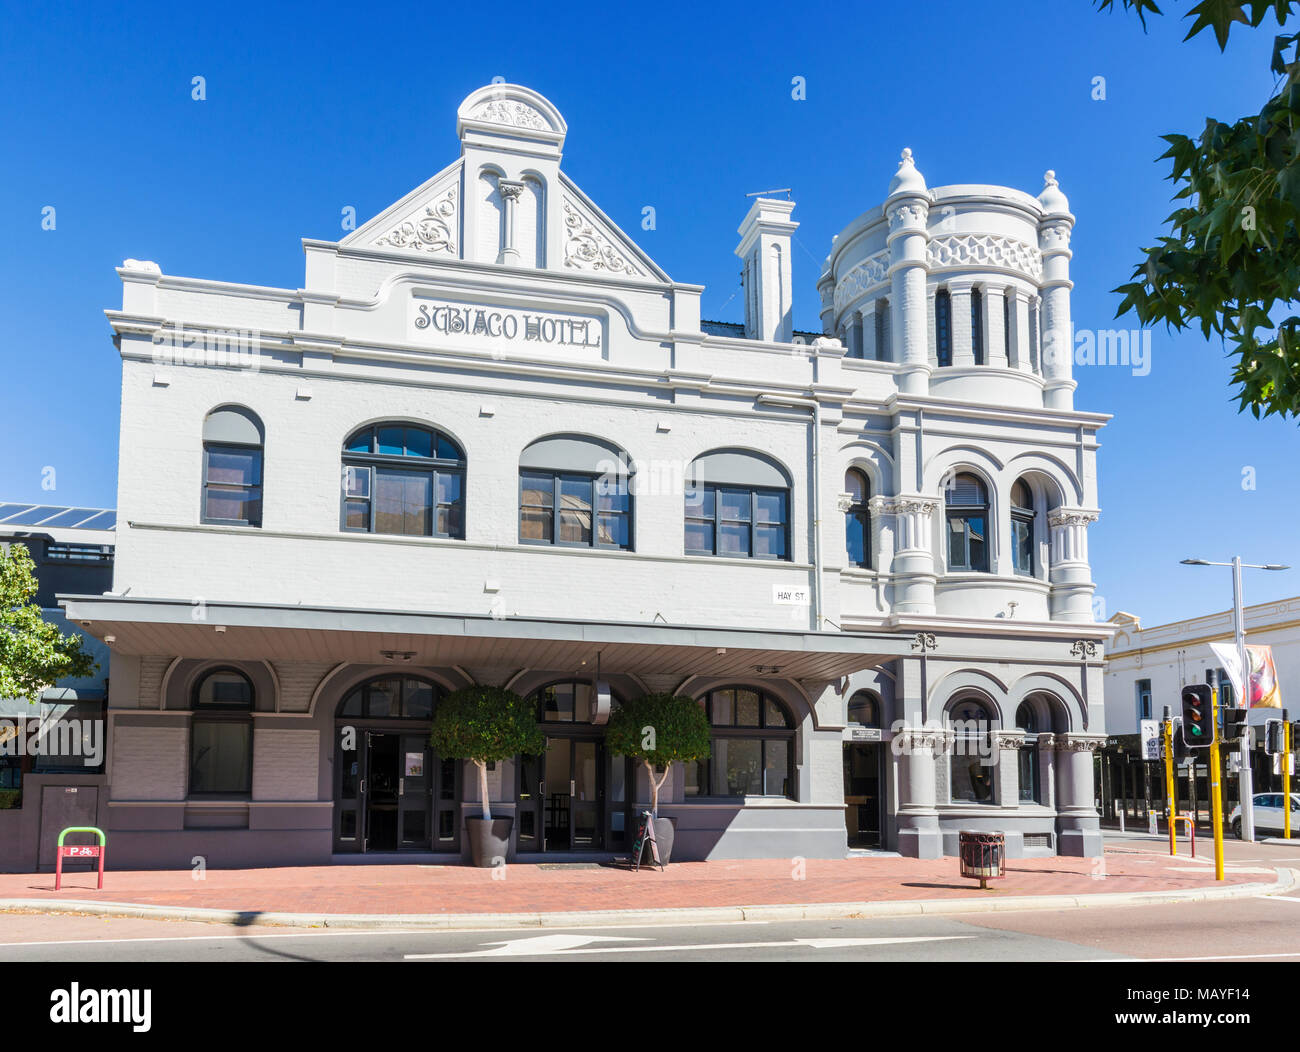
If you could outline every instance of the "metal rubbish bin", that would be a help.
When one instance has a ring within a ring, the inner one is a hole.
[[[1004,879],[1005,835],[999,831],[994,833],[961,831],[959,835],[959,852],[961,877],[980,879],[980,889],[987,889],[987,879]]]

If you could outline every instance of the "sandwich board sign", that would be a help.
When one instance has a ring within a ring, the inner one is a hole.
[[[638,871],[647,847],[650,849],[653,862],[658,864],[662,872],[664,866],[660,856],[658,844],[655,836],[653,821],[649,811],[642,811],[640,817],[639,827],[632,853],[632,860],[634,871]]]

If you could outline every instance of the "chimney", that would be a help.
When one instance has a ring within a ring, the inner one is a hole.
[[[735,251],[743,262],[743,284],[745,292],[745,332],[746,338],[789,343],[793,338],[791,262],[790,253],[792,234],[799,224],[790,220],[794,201],[757,197],[738,230],[741,240]]]

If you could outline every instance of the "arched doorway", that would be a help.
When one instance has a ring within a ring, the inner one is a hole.
[[[437,684],[417,676],[382,675],[353,687],[340,702],[335,715],[334,846],[336,852],[458,851],[459,761],[439,759],[429,747],[430,722],[441,692]]]
[[[545,751],[539,756],[520,756],[517,765],[517,852],[620,851],[627,847],[634,784],[632,766],[627,757],[610,755],[604,743],[604,727],[591,723],[595,708],[593,683],[568,679],[547,684],[529,695],[536,705],[538,726],[545,736]],[[611,705],[618,706],[618,699],[612,696]]]

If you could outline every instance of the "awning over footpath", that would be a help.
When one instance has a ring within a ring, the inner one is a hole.
[[[201,605],[186,601],[115,596],[59,596],[70,622],[110,645],[114,653],[132,655],[178,655],[190,658],[376,663],[398,662],[427,667],[500,667],[569,670],[599,661],[603,673],[727,676],[777,675],[795,679],[832,680],[911,653],[911,632],[822,632],[581,621],[419,612],[211,602]]]

